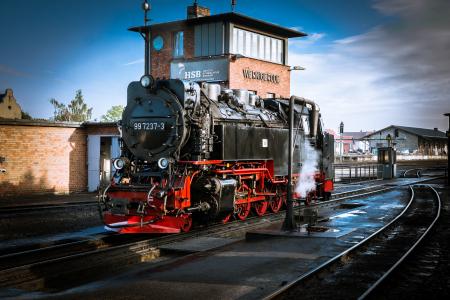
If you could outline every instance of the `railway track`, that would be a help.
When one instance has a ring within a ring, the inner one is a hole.
[[[382,282],[390,276],[420,244],[434,226],[440,215],[441,205],[439,194],[431,186],[411,186],[411,197],[409,203],[399,215],[386,225],[359,243],[332,258],[316,268],[292,281],[270,295],[265,299],[294,299],[300,295],[307,299],[321,299],[325,298],[342,299],[363,299],[377,292]]]
[[[61,278],[83,278],[82,274],[92,270],[92,274],[98,273],[100,269],[103,274],[109,274],[117,272],[129,265],[160,257],[161,253],[158,247],[188,239],[205,236],[232,236],[239,232],[243,232],[275,222],[280,222],[284,217],[284,211],[274,214],[268,214],[264,218],[256,217],[249,218],[245,221],[236,221],[225,224],[216,224],[206,227],[198,228],[188,233],[162,236],[151,238],[139,236],[133,236],[115,235],[97,240],[88,240],[78,241],[15,253],[10,253],[0,256],[0,287],[8,287],[12,286],[32,290],[40,290],[48,288],[64,286],[64,282],[61,282]],[[337,206],[343,201],[357,197],[362,197],[394,189],[397,186],[375,186],[370,188],[340,194],[339,198],[313,204],[306,208]],[[296,211],[301,211],[306,206],[296,207]],[[61,271],[61,266],[65,267]]]
[[[450,227],[450,205],[448,195],[450,190],[444,186],[437,185],[436,188],[439,188],[442,200],[441,216],[435,227],[420,247],[415,251],[397,268],[366,298],[369,299],[425,299],[430,298],[450,299],[450,279],[448,271],[450,266],[450,234],[448,230]],[[388,290],[388,294],[382,292]]]
[[[79,201],[71,203],[69,202],[54,204],[36,204],[30,205],[10,206],[0,207],[0,215],[24,213],[44,211],[55,210],[60,210],[69,209],[77,207],[84,207],[89,206],[96,207],[98,202],[90,201]]]
[[[88,281],[96,279],[106,274],[110,275],[119,272],[130,265],[159,258],[163,255],[158,247],[172,243],[203,236],[236,236],[238,232],[243,232],[275,222],[281,221],[284,217],[284,212],[266,215],[264,218],[256,217],[249,218],[245,221],[232,222],[225,224],[216,224],[206,227],[198,228],[188,233],[177,235],[162,236],[150,238],[146,236],[133,236],[115,235],[91,240],[73,241],[65,244],[53,245],[47,247],[0,255],[0,287],[17,287],[30,290],[44,290],[50,288],[63,288],[65,282],[71,282],[70,278],[84,278]],[[391,190],[398,186],[388,186],[379,185],[361,189],[337,194],[335,199],[316,203],[306,207],[302,206],[297,208],[297,212],[306,208],[338,206],[343,201],[357,197],[362,197]]]
[[[2,270],[40,262],[93,250],[102,249],[147,240],[156,242],[160,239],[165,240],[168,236],[159,237],[150,239],[145,235],[125,235],[105,234],[86,239],[78,240],[71,240],[66,242],[51,244],[34,248],[19,249],[16,251],[13,249],[6,249],[0,253],[0,270]],[[311,204],[308,208],[315,208],[328,207],[349,199],[356,197],[361,197],[391,190],[396,187],[392,186],[377,185],[350,191],[335,194],[331,200]],[[206,227],[201,227],[189,233],[182,235],[186,238],[190,238],[192,234],[197,235],[204,229],[209,233],[215,233],[216,229],[224,228],[222,224],[214,224]],[[267,214],[263,217],[268,217],[276,221],[281,220],[284,216],[284,212],[280,212],[276,214]],[[259,219],[259,217],[247,218],[247,221],[253,222]],[[301,211],[306,207],[302,206],[297,208],[297,211]]]
[[[434,172],[443,172],[444,177],[446,173],[446,169],[447,168],[438,166],[438,167],[415,168],[405,169],[407,170],[402,170],[399,177],[402,178],[419,178],[423,176],[430,176],[428,175],[423,173]]]
[[[410,169],[403,171],[400,177],[405,178],[420,178],[421,176],[421,172],[424,170],[420,168],[413,168],[415,169]]]
[[[34,204],[30,205],[24,205],[8,206],[0,207],[0,215],[17,214],[23,214],[33,212],[59,210],[70,209],[78,207],[97,207],[97,201],[88,200],[90,201],[65,202],[57,203]],[[400,173],[400,178],[420,178],[420,172],[423,172],[425,170],[444,170],[445,172],[445,167],[440,167],[436,168],[413,168],[405,170]],[[366,182],[375,182],[380,180],[368,180],[370,181],[365,181],[357,182],[360,184]],[[337,193],[336,196],[341,196],[339,195],[343,193]]]
[[[97,248],[96,242],[92,245],[95,249],[87,250],[84,245],[79,244],[65,245],[69,248],[62,250],[60,246],[53,249],[38,249],[32,254],[38,258],[29,262],[30,253],[17,253],[11,254],[7,257],[0,257],[3,263],[10,261],[6,264],[6,268],[0,271],[0,288],[13,287],[29,290],[43,290],[64,287],[73,278],[83,278],[95,279],[86,275],[86,272],[100,276],[115,273],[133,264],[155,259],[161,256],[161,252],[158,247],[168,244],[192,238],[216,234],[222,236],[227,234],[231,235],[235,232],[250,229],[274,221],[282,220],[282,213],[268,215],[264,218],[253,217],[243,221],[237,221],[224,224],[217,224],[178,235],[167,235],[154,238],[140,238],[136,241],[118,245],[111,244],[107,247]],[[130,238],[130,236],[118,235],[115,237]]]

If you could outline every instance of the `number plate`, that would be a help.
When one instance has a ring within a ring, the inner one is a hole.
[[[132,128],[135,130],[144,130],[148,131],[159,130],[164,130],[165,128],[165,123],[163,122],[133,122],[132,124]]]

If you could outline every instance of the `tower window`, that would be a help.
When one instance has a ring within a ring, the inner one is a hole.
[[[173,57],[180,57],[184,56],[184,33],[183,31],[179,31],[174,34]]]
[[[282,64],[284,57],[283,40],[271,37],[261,34],[234,27],[233,29],[232,48],[232,53],[237,54],[241,54],[245,56],[255,58],[272,62]]]

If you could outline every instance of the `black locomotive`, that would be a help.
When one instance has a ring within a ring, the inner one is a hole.
[[[252,207],[257,215],[264,215],[268,209],[274,212],[279,211],[285,200],[288,169],[288,119],[289,99],[263,99],[245,90],[234,90],[224,89],[218,84],[204,83],[200,85],[194,82],[178,80],[154,80],[150,75],[144,75],[140,82],[133,82],[129,84],[127,105],[120,123],[122,155],[114,161],[115,173],[110,185],[104,190],[101,205],[104,222],[110,228],[125,233],[139,232],[148,233],[174,233],[191,229],[193,217],[203,222],[220,219],[226,221],[233,216],[243,220],[248,216]],[[306,201],[327,198],[333,187],[331,164],[334,150],[333,137],[323,132],[318,106],[310,100],[295,97],[294,182],[299,180],[302,165],[305,160],[305,145],[310,145],[319,153],[316,171],[304,174],[316,182],[316,187],[297,197]]]

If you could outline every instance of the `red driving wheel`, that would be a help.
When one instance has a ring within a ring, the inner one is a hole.
[[[266,213],[268,206],[268,202],[264,200],[262,201],[253,202],[252,205],[255,212],[258,216],[262,216]]]
[[[281,192],[279,188],[276,188],[276,195],[270,198],[269,205],[271,211],[275,213],[279,212],[282,206],[284,201],[283,201],[284,199],[282,191]]]

